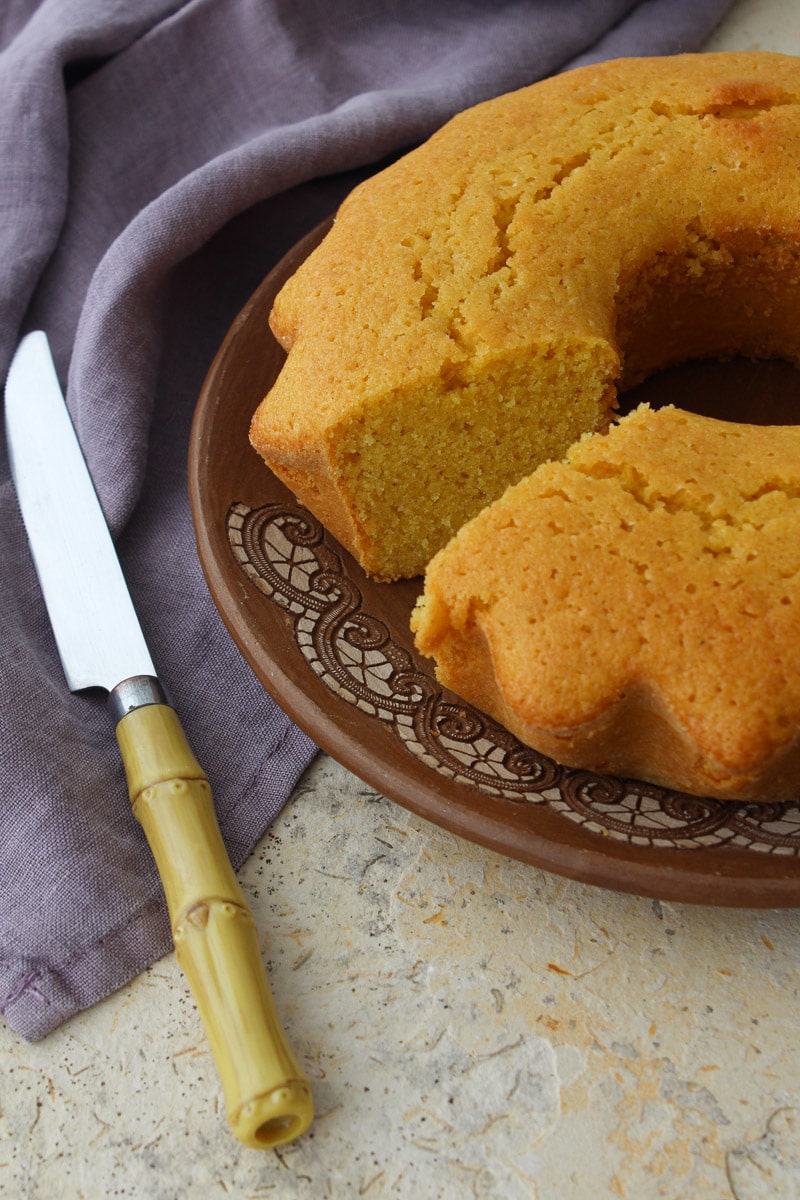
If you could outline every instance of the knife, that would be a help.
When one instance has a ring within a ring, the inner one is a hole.
[[[146,834],[165,892],[177,959],[189,980],[217,1066],[233,1131],[248,1147],[267,1148],[295,1140],[308,1128],[314,1113],[310,1087],[284,1035],[259,950],[255,924],[224,848],[208,783],[158,679],[127,588],[115,548],[65,404],[45,332],[29,333],[20,343],[9,370],[5,392],[6,431],[12,476],[68,686],[73,691],[96,686],[106,690],[134,813]]]

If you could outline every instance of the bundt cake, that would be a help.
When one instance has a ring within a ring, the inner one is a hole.
[[[330,232],[277,296],[270,324],[289,357],[252,421],[251,441],[269,466],[376,578],[412,577],[476,513],[544,461],[560,458],[582,433],[607,429],[618,390],[677,360],[717,354],[800,358],[800,59],[770,53],[735,52],[613,61],[575,69],[462,112],[426,143],[356,189],[343,204]]]
[[[563,764],[641,779],[684,791],[726,799],[779,800],[800,796],[800,427],[740,425],[668,408],[639,407],[602,435],[587,435],[568,451],[564,462],[545,464],[466,525],[428,566],[424,590],[412,617],[418,648],[434,658],[442,683],[498,719],[523,741]]]

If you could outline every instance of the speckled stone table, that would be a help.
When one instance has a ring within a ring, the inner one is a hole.
[[[629,1197],[704,1200],[789,1200],[800,1195],[800,911],[713,909],[637,898],[563,880],[455,838],[378,796],[330,758],[319,757],[240,875],[260,928],[278,1007],[313,1084],[318,1114],[309,1135],[283,1149],[261,1152],[241,1147],[228,1131],[214,1068],[182,975],[170,955],[118,993],[34,1046],[0,1028],[0,1196],[36,1200],[125,1196],[152,1200],[358,1197],[427,1200]],[[800,54],[800,6],[792,0],[760,2],[739,3],[708,48],[769,48]]]

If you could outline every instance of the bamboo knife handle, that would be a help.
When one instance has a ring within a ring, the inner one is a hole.
[[[130,710],[117,724],[116,730],[134,813],[145,831],[166,895],[177,959],[187,977],[203,1021],[225,1096],[228,1118],[237,1137],[248,1146],[265,1149],[294,1140],[309,1127],[314,1113],[310,1086],[285,1037],[270,990],[258,943],[254,922],[231,865],[218,826],[209,784],[190,747],[175,710],[165,704],[150,704]]]

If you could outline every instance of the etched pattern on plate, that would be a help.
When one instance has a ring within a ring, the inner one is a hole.
[[[409,653],[395,642],[385,623],[365,610],[364,597],[344,567],[341,556],[331,547],[324,529],[306,509],[273,503],[255,509],[236,503],[228,511],[227,528],[231,550],[244,573],[269,599],[291,616],[295,640],[309,667],[336,696],[389,727],[405,748],[433,771],[512,803],[545,805],[596,834],[644,846],[702,850],[725,845],[773,855],[800,855],[800,806],[796,802],[772,805],[736,804],[678,793],[649,784],[565,768],[524,745],[495,721],[445,691],[434,678],[416,667]]]

